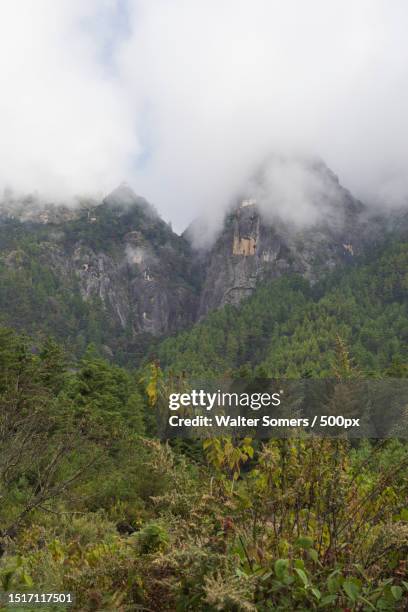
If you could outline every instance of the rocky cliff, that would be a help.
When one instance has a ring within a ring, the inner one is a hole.
[[[185,239],[175,234],[167,224],[161,220],[151,205],[142,198],[138,197],[126,186],[121,186],[100,203],[82,202],[74,209],[49,204],[45,206],[30,198],[16,203],[10,198],[2,205],[0,228],[0,275],[7,276],[8,287],[12,289],[10,275],[14,275],[16,290],[21,283],[31,285],[34,292],[49,292],[48,300],[42,301],[42,308],[57,307],[58,298],[54,290],[56,285],[78,294],[76,298],[90,307],[100,308],[113,326],[131,336],[142,334],[162,335],[182,328],[193,322],[196,316],[198,293],[193,267],[191,248]],[[49,288],[43,288],[43,278],[46,273],[50,275]],[[13,311],[6,317],[20,328],[19,321],[13,321]],[[20,296],[21,300],[34,298],[23,291]],[[34,277],[33,268],[41,277],[37,283]],[[3,302],[3,310],[8,308]]]
[[[212,246],[205,249],[195,247],[193,226],[182,237],[175,234],[148,202],[123,185],[101,202],[83,201],[73,208],[43,203],[35,198],[16,199],[7,193],[0,206],[0,315],[6,323],[29,332],[45,331],[69,342],[78,353],[91,341],[103,347],[107,354],[116,356],[120,351],[125,361],[132,345],[140,356],[151,342],[141,343],[141,338],[167,335],[189,326],[209,312],[226,304],[237,304],[252,293],[257,284],[296,272],[312,282],[337,266],[351,265],[358,256],[385,239],[387,234],[408,227],[407,214],[369,217],[366,207],[341,186],[334,174],[321,163],[307,167],[308,205],[301,218],[285,214],[280,197],[270,187],[267,167],[258,172],[249,189],[230,208]]]
[[[201,260],[204,278],[200,295],[198,318],[202,318],[210,311],[226,304],[237,304],[252,293],[258,283],[280,277],[285,274],[297,273],[307,278],[312,282],[337,266],[347,265],[368,248],[384,239],[384,228],[387,222],[386,218],[369,216],[368,209],[341,186],[337,178],[322,162],[311,164],[306,170],[314,179],[314,189],[309,189],[305,212],[302,217],[286,214],[282,206],[271,197],[267,200],[265,194],[268,189],[265,169],[259,173],[252,185],[253,192],[235,202],[225,219],[224,226],[213,246],[206,250],[196,250],[196,257]],[[194,225],[185,232],[194,248]],[[260,194],[260,199],[254,198],[252,194]]]

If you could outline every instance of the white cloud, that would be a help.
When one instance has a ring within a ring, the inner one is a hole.
[[[319,155],[359,197],[369,200],[385,200],[393,204],[404,201],[408,192],[408,40],[405,32],[408,10],[405,0],[308,0],[141,0],[35,0],[3,0],[0,6],[0,186],[7,183],[24,190],[49,190],[60,194],[107,190],[126,178],[139,193],[152,200],[166,219],[172,219],[179,230],[202,209],[217,214],[237,191],[255,166],[270,152]]]
[[[105,71],[98,57],[104,43],[101,10],[110,11],[109,2],[67,0],[35,0],[13,0],[0,3],[0,186],[8,185],[23,191],[37,190],[50,196],[66,197],[79,192],[104,191],[113,187],[124,178],[129,170],[130,155],[138,151],[138,140],[133,128],[134,122],[130,100],[119,82]],[[98,19],[98,14],[102,26],[94,30],[91,38],[86,29],[86,19]]]

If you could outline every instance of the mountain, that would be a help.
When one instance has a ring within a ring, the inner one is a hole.
[[[131,341],[144,335],[157,336],[185,327],[194,321],[197,301],[197,290],[191,248],[185,239],[175,234],[146,200],[137,196],[126,186],[122,185],[100,203],[85,201],[75,209],[49,204],[45,205],[32,198],[16,202],[10,198],[1,206],[0,225],[0,313],[7,324],[31,332],[45,331],[63,339],[75,350],[81,351],[90,340],[104,346],[108,354],[120,350],[121,345],[126,352]]]
[[[236,202],[225,218],[224,226],[213,246],[207,250],[196,250],[196,257],[201,260],[204,277],[197,317],[202,318],[211,311],[227,304],[237,304],[252,293],[259,283],[272,280],[288,274],[297,273],[313,282],[337,267],[349,264],[369,247],[383,242],[386,219],[381,217],[369,217],[367,208],[340,185],[338,178],[321,162],[302,162],[300,168],[304,175],[303,180],[309,183],[300,186],[308,197],[306,213],[302,218],[290,218],[273,198],[265,198],[271,191],[268,187],[268,163],[260,170],[252,183],[252,191]],[[184,234],[194,247],[194,239],[197,229],[193,223]],[[260,202],[252,195],[260,193]]]
[[[357,258],[352,265],[340,267],[313,283],[296,273],[284,275],[272,281],[261,283],[250,296],[238,305],[229,305],[212,312],[190,329],[165,339],[157,348],[155,354],[163,369],[207,380],[226,372],[237,372],[242,376],[254,375],[263,378],[290,378],[332,376],[339,338],[350,351],[356,366],[367,376],[392,371],[394,376],[407,375],[408,347],[408,241],[395,239]]]
[[[103,354],[121,363],[137,363],[164,337],[189,328],[215,310],[226,305],[237,305],[265,284],[283,277],[298,275],[314,285],[332,271],[352,267],[362,256],[380,249],[389,236],[401,236],[408,225],[408,214],[369,216],[368,209],[341,186],[336,176],[322,162],[303,162],[299,170],[290,174],[294,187],[289,193],[289,199],[272,183],[268,162],[259,170],[244,193],[231,206],[213,244],[205,249],[197,247],[194,237],[198,227],[195,223],[181,236],[175,234],[149,203],[125,185],[120,186],[102,201],[82,200],[74,207],[45,203],[37,197],[17,198],[8,192],[0,204],[0,316],[3,323],[33,335],[50,334],[66,344],[73,353],[82,354],[89,343],[94,343]],[[302,218],[292,217],[283,209],[289,203],[296,212],[304,202],[299,200],[299,194],[307,196]]]

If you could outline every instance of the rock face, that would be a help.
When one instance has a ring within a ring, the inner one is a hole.
[[[198,318],[205,316],[209,311],[227,304],[237,304],[252,293],[258,283],[292,273],[298,273],[314,282],[323,274],[339,265],[347,265],[370,244],[382,239],[384,219],[378,218],[376,222],[368,218],[366,207],[340,185],[336,176],[324,164],[318,163],[306,168],[313,179],[313,189],[309,189],[306,213],[310,213],[310,218],[282,220],[283,210],[274,211],[274,202],[266,201],[264,183],[266,179],[261,172],[253,186],[253,192],[261,194],[261,201],[254,197],[239,200],[226,217],[223,229],[212,248],[196,252],[196,257],[201,259],[204,276],[198,311]],[[193,245],[194,227],[188,229],[186,235]]]
[[[323,272],[348,261],[361,250],[361,241],[358,235],[358,224],[352,231],[342,227],[336,230],[325,224],[308,229],[297,230],[281,222],[277,221],[272,225],[264,221],[259,210],[255,205],[243,208],[239,207],[227,218],[224,230],[213,248],[205,257],[206,273],[199,306],[199,317],[203,316],[213,309],[226,304],[236,304],[252,293],[259,282],[272,279],[288,273],[298,273],[314,281]]]
[[[3,223],[8,221],[10,230],[15,232],[17,245],[22,245],[16,234],[24,230],[30,238],[30,257],[21,246],[19,261],[36,259],[36,265],[48,267],[67,288],[77,288],[84,302],[99,302],[108,316],[131,335],[146,333],[158,336],[178,330],[194,321],[197,307],[197,290],[193,273],[191,248],[183,238],[175,234],[168,225],[161,220],[154,209],[143,199],[138,197],[127,187],[121,186],[100,204],[86,203],[74,210],[50,206],[38,210],[30,201],[17,208],[10,204],[2,210]],[[8,248],[3,239],[0,249],[1,260],[10,266],[16,258],[15,248]],[[35,242],[36,250],[34,256],[31,242]]]
[[[176,235],[149,203],[122,185],[102,202],[84,201],[74,208],[44,204],[33,198],[14,201],[10,194],[0,206],[0,313],[10,325],[31,332],[44,330],[64,339],[68,337],[79,350],[95,337],[108,351],[128,351],[128,342],[138,345],[141,335],[163,336],[189,326],[213,310],[227,304],[237,304],[253,292],[257,284],[287,274],[298,273],[314,282],[326,272],[338,266],[351,264],[356,256],[384,240],[384,234],[408,226],[408,214],[369,218],[365,207],[340,185],[334,174],[321,163],[309,165],[302,174],[291,172],[296,188],[287,195],[271,184],[267,166],[259,172],[250,189],[229,211],[216,241],[209,249],[196,249],[192,238],[194,226],[182,236]],[[281,206],[291,206],[293,196],[294,212],[304,206],[301,219],[286,213]]]

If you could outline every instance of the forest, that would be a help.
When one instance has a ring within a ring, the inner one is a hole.
[[[229,369],[272,377],[300,378],[305,376],[318,377],[329,375],[334,353],[336,335],[340,335],[349,347],[361,370],[367,377],[393,371],[397,374],[406,367],[408,356],[408,243],[394,241],[375,253],[369,253],[355,265],[332,273],[313,285],[301,276],[285,276],[261,287],[239,307],[228,306],[211,314],[191,330],[166,339],[159,346],[157,356],[163,367],[196,375],[211,376]]]
[[[264,440],[228,436],[198,440],[159,440],[156,434],[157,404],[178,384],[186,385],[195,376],[318,378],[408,378],[408,246],[396,241],[352,267],[337,271],[313,285],[298,276],[284,277],[261,287],[238,307],[227,306],[185,331],[144,348],[140,361],[120,366],[102,356],[97,341],[80,351],[50,333],[35,337],[3,325],[0,330],[0,587],[4,596],[11,592],[73,593],[72,610],[228,610],[232,611],[301,610],[406,610],[408,605],[408,445],[398,438],[361,440],[331,439],[310,435]]]

